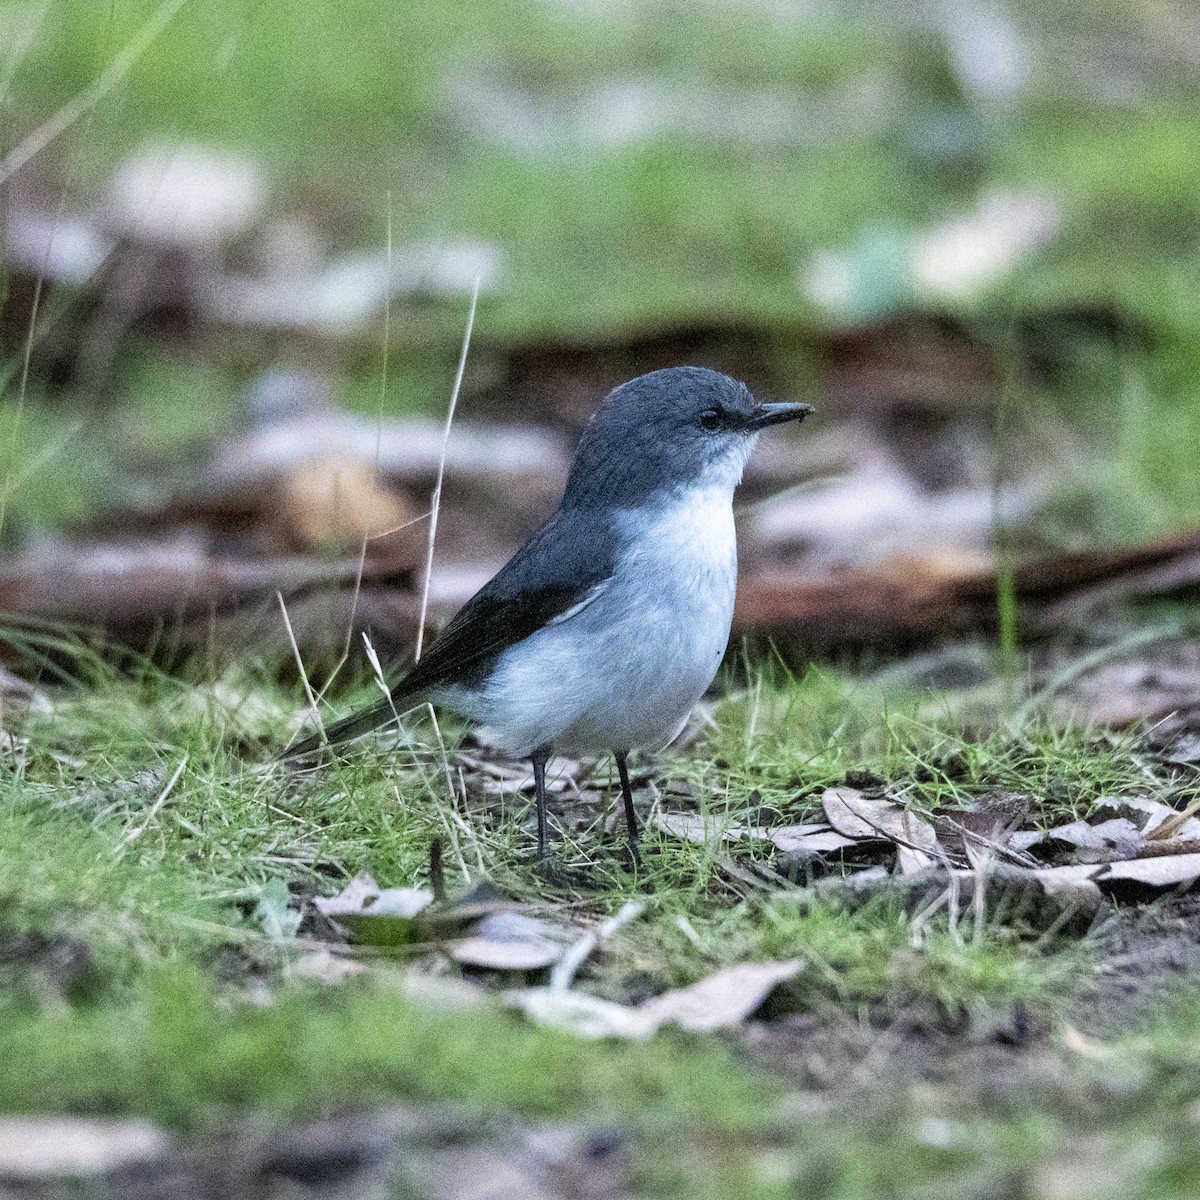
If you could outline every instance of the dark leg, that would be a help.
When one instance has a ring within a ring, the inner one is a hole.
[[[633,803],[632,793],[627,765],[627,753],[622,751],[614,751],[614,755],[618,769],[626,818],[628,839],[631,851],[636,859],[638,838],[638,825]]]
[[[538,750],[531,757],[534,774],[537,818],[538,854],[540,860],[547,859],[546,801],[545,780],[546,752]]]

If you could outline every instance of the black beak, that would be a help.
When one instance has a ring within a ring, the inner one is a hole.
[[[794,402],[782,402],[780,403],[760,403],[748,422],[751,430],[758,430],[773,425],[795,420],[798,421],[815,411],[809,404]]]

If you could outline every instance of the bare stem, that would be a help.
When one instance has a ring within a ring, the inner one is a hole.
[[[432,570],[432,566],[448,442],[465,368],[475,315],[481,279],[477,278],[473,289],[468,319],[445,425],[435,485],[431,498],[431,514],[414,661],[419,661],[422,652]]]

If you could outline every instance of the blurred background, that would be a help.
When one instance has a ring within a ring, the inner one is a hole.
[[[430,494],[473,289],[480,298],[446,466],[431,602],[437,620],[465,600],[555,502],[577,427],[609,386],[642,371],[683,362],[720,367],[772,398],[810,400],[819,416],[761,446],[742,492],[743,628],[827,643],[905,644],[1004,623],[1005,596],[1023,606],[1021,634],[1088,617],[1097,589],[1170,590],[1200,577],[1200,12],[1172,0],[919,0],[872,4],[833,0],[514,0],[466,5],[439,0],[4,0],[0,23],[0,611],[97,627],[140,648],[209,645],[214,629],[236,650],[285,646],[275,593],[284,595],[305,652],[334,652],[358,630],[400,649],[411,644],[420,615]]]

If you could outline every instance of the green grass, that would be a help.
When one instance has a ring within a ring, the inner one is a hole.
[[[295,985],[277,988],[266,1006],[215,993],[211,979],[195,969],[175,965],[146,971],[120,998],[66,1013],[7,1012],[0,1045],[5,1052],[0,1081],[6,1111],[136,1112],[176,1128],[201,1130],[239,1113],[260,1112],[279,1120],[347,1107],[366,1109],[399,1097],[416,1102],[459,1102],[479,1112],[511,1111],[532,1118],[580,1116],[602,1120],[663,1110],[676,1122],[710,1122],[729,1129],[760,1129],[770,1122],[769,1102],[781,1095],[720,1045],[667,1036],[651,1047],[591,1044],[525,1026],[490,1000],[462,1014],[410,1000],[387,981],[331,987]]]
[[[196,1136],[242,1120],[276,1122],[392,1101],[460,1102],[482,1112],[621,1124],[638,1138],[636,1191],[663,1197],[1068,1196],[1045,1173],[1077,1153],[1109,1168],[1089,1195],[1162,1200],[1195,1193],[1200,1009],[1192,987],[1142,1028],[1078,1057],[1060,1037],[1103,954],[1097,938],[1047,937],[1001,910],[955,926],[940,912],[922,925],[891,895],[858,905],[741,885],[725,868],[770,865],[762,844],[694,845],[648,831],[636,875],[593,828],[559,847],[572,882],[551,886],[530,870],[529,808],[522,800],[456,821],[438,745],[420,722],[395,750],[367,749],[300,780],[264,762],[308,718],[298,689],[278,684],[272,663],[170,677],[127,656],[121,671],[62,631],[10,631],[28,666],[51,651],[52,713],[3,712],[4,729],[29,739],[15,756],[0,749],[0,1111],[139,1113]],[[502,289],[482,302],[476,338],[484,374],[504,348],[542,337],[604,338],[706,318],[780,328],[828,326],[796,284],[814,251],[860,246],[961,213],[985,185],[1052,190],[1063,202],[1068,227],[1057,244],[959,312],[989,343],[1008,346],[1015,316],[1085,304],[1129,318],[1147,342],[1069,336],[1060,379],[1015,382],[1007,433],[1053,450],[1056,488],[1023,550],[1136,540],[1192,523],[1200,505],[1196,425],[1200,152],[1193,94],[1180,85],[1140,107],[1100,108],[1042,86],[996,122],[960,93],[938,42],[865,17],[779,24],[755,8],[482,6],[363,0],[333,5],[284,0],[192,0],[118,88],[42,157],[49,196],[72,209],[92,204],[116,164],[148,137],[197,137],[252,154],[270,174],[275,211],[313,213],[337,250],[426,237],[494,239],[507,255]],[[1046,826],[1087,815],[1104,794],[1194,799],[1196,781],[1168,775],[1141,753],[1139,735],[1057,727],[1032,706],[984,697],[982,721],[954,698],[910,694],[883,678],[842,670],[787,671],[751,661],[697,752],[662,758],[657,776],[687,783],[698,807],[720,825],[802,821],[818,814],[821,790],[870,771],[923,810],[961,807],[994,793],[1022,794]],[[298,982],[287,969],[304,947],[267,936],[259,898],[330,893],[364,869],[388,886],[425,882],[432,838],[443,839],[453,886],[482,868],[514,898],[600,917],[637,897],[647,909],[580,973],[581,988],[629,1002],[749,959],[802,957],[806,967],[775,1004],[798,1034],[755,1060],[739,1039],[661,1034],[645,1046],[582,1044],[525,1024],[487,993],[468,1011],[422,1001],[399,984],[416,951],[339,986]],[[118,504],[139,504],[186,479],[191,458],[238,421],[238,395],[276,352],[214,347],[203,363],[133,339],[122,347],[111,408],[48,388],[37,367],[17,418],[18,355],[4,364],[0,478],[13,484],[2,536],[13,546]],[[474,77],[495,81],[562,115],[604,83],[643,79],[683,94],[782,96],[842,120],[858,111],[843,99],[865,78],[895,90],[884,119],[831,138],[713,140],[675,128],[623,143],[568,136],[551,149],[498,145],[459,116],[455,90]],[[97,76],[155,8],[148,0],[93,5],[54,0],[0,103],[5,151]],[[335,372],[337,402],[367,416],[443,410],[466,305],[449,299],[397,313],[382,399],[382,339],[347,349]],[[969,1056],[991,1025],[1020,1010],[1045,1034],[1029,1052],[1051,1076],[1019,1073],[1011,1085]],[[861,1048],[928,1036],[926,1076],[838,1048],[839,1031]],[[813,357],[789,335],[765,365],[782,393],[812,383]],[[73,296],[46,297],[48,332],[72,329]],[[812,1090],[806,1059],[824,1054],[838,1085]],[[961,140],[950,156],[931,150],[931,133],[952,126]],[[442,727],[452,757],[463,730]]]
[[[444,765],[430,725],[415,713],[399,743],[393,738],[296,778],[261,760],[285,743],[290,730],[309,719],[302,698],[241,667],[211,684],[172,679],[146,666],[135,680],[115,676],[96,658],[81,659],[86,685],[58,700],[53,713],[27,715],[25,756],[5,782],[9,833],[0,850],[12,856],[4,875],[17,896],[44,874],[39,855],[23,854],[23,846],[43,844],[46,858],[72,829],[81,837],[80,860],[97,859],[89,873],[64,865],[61,875],[66,891],[95,886],[84,907],[100,913],[103,895],[121,896],[139,880],[165,871],[197,906],[248,900],[269,879],[284,877],[330,890],[337,880],[368,869],[385,885],[423,880],[432,837],[446,841],[452,864],[473,873],[477,863],[517,895],[533,895],[543,886],[528,875],[528,799],[481,811],[470,829],[451,819]],[[788,682],[763,670],[751,687],[730,697],[698,754],[662,757],[658,773],[685,782],[713,824],[792,823],[820,818],[820,793],[855,770],[886,779],[919,811],[964,806],[993,793],[1019,792],[1047,826],[1086,815],[1100,796],[1173,791],[1181,803],[1192,796],[1188,786],[1150,775],[1136,734],[1100,736],[1085,729],[1060,729],[1036,715],[1021,730],[1002,729],[983,738],[924,714],[923,699],[890,697],[847,675],[815,670]],[[583,899],[597,912],[612,911],[643,886],[668,915],[682,902],[690,920],[730,921],[761,930],[765,914],[756,906],[730,912],[718,861],[728,850],[647,832],[647,855],[636,877],[623,868],[613,841],[602,843],[593,829],[563,847],[564,861],[586,867]],[[839,919],[834,911],[772,921],[803,941],[802,927]],[[186,756],[186,766],[151,820],[146,815]],[[61,903],[52,872],[45,876],[47,910]],[[451,757],[461,733],[444,720],[441,733]],[[730,852],[750,862],[768,853],[750,844]],[[862,914],[845,914],[847,935],[855,922],[877,923]],[[134,911],[147,902],[135,891],[123,906]],[[372,686],[351,692],[343,705],[369,693]],[[714,938],[733,945],[728,929]]]
[[[1100,271],[1114,303],[1182,330],[1189,325],[1160,310],[1171,298],[1160,294],[1147,312],[1145,288],[1172,267],[1175,247],[1200,225],[1200,153],[1190,92],[1178,89],[1141,108],[1097,107],[1039,87],[1003,121],[991,121],[960,91],[939,40],[864,14],[780,22],[764,11],[681,4],[660,10],[554,9],[528,1],[500,6],[358,0],[304,5],[294,0],[213,0],[187,4],[111,95],[50,152],[70,193],[93,194],[120,158],[148,137],[196,137],[250,152],[272,173],[282,207],[329,211],[356,241],[382,245],[390,194],[396,240],[430,236],[493,238],[507,250],[509,271],[501,294],[483,301],[480,326],[490,337],[523,337],[534,332],[588,332],[701,315],[780,320],[814,315],[795,286],[796,271],[814,250],[844,247],[872,229],[919,226],[961,209],[983,184],[1052,190],[1069,206],[1068,250],[1036,260],[1011,289],[1019,304],[1054,292],[1067,302],[1101,299],[1078,269]],[[598,86],[637,80],[687,95],[749,97],[767,121],[775,97],[801,106],[793,132],[779,140],[691,133],[685,121],[625,142],[567,134],[547,150],[496,143],[459,111],[458,94],[470,79],[498,80],[571,126],[572,107]],[[91,82],[157,8],[150,0],[91,6],[53,0],[4,98],[14,141]],[[959,131],[957,149],[936,148],[946,122]],[[855,89],[883,88],[891,102],[858,99]],[[1133,271],[1113,271],[1112,258],[1128,254]],[[448,338],[458,328],[446,312]]]
[[[52,715],[30,714],[24,731],[30,743],[22,763],[5,781],[4,888],[22,923],[62,911],[152,958],[155,946],[178,944],[188,920],[254,937],[254,922],[234,906],[253,900],[267,881],[281,877],[329,891],[342,879],[368,868],[385,885],[424,880],[431,837],[447,839],[470,869],[480,858],[491,876],[520,896],[545,889],[529,874],[527,801],[483,814],[468,833],[449,823],[444,769],[427,725],[410,730],[407,749],[380,754],[369,747],[300,780],[240,758],[237,747],[280,747],[293,723],[306,715],[298,697],[271,691],[264,681],[233,677],[212,685],[188,684],[147,671],[141,680],[95,679],[77,695],[60,698]],[[1020,778],[1048,822],[1088,810],[1081,798],[1118,790],[1141,769],[1127,747],[1047,731],[1024,742],[971,743],[942,733],[940,745],[952,747],[959,779],[915,778],[928,753],[919,741],[905,745],[898,717],[876,730],[887,751],[879,757],[858,756],[850,738],[824,761],[805,754],[804,734],[822,741],[814,709],[842,729],[851,717],[870,723],[856,693],[830,676],[816,673],[766,696],[778,715],[773,721],[759,715],[755,741],[748,743],[738,725],[745,711],[736,699],[724,707],[712,743],[693,759],[664,761],[663,771],[691,782],[703,808],[718,821],[803,820],[819,812],[819,790],[854,769],[882,770],[920,808],[959,803]],[[710,927],[719,962],[791,951],[785,946],[828,946],[839,927],[851,947],[859,931],[896,921],[896,911],[842,913],[835,907],[793,911],[783,900],[765,909],[757,902],[731,907],[717,860],[725,851],[649,833],[642,871],[633,877],[622,867],[613,843],[600,844],[594,831],[562,849],[563,858],[593,864],[580,897],[594,912],[614,911],[624,899],[648,887],[652,905],[671,924],[677,911]],[[784,727],[794,728],[793,758],[763,763]],[[880,969],[899,944],[890,935],[876,960],[864,948],[850,953]],[[152,819],[146,815],[185,756],[188,764]],[[693,976],[706,970],[707,954],[691,964]],[[663,986],[687,976],[687,969],[663,977]],[[929,727],[914,723],[918,738],[929,739]],[[764,855],[765,851],[733,850],[735,857]],[[799,707],[806,706],[808,719],[793,725]],[[452,754],[455,734],[443,729]]]
[[[43,155],[49,194],[70,209],[92,205],[115,165],[146,139],[193,136],[251,154],[269,172],[273,211],[309,213],[338,250],[427,238],[480,238],[500,245],[507,261],[500,290],[482,298],[475,341],[487,374],[487,353],[543,337],[605,339],[700,319],[787,330],[761,366],[779,392],[809,388],[816,372],[810,347],[789,331],[833,323],[804,298],[798,275],[813,253],[861,246],[962,213],[984,187],[1048,191],[1062,201],[1066,227],[1055,244],[968,304],[953,306],[991,344],[1006,343],[1016,317],[1078,306],[1109,312],[1144,329],[1151,352],[1070,334],[1060,349],[1075,365],[1051,387],[1021,381],[1011,431],[1050,453],[1055,492],[1032,534],[1039,548],[1130,541],[1187,525],[1200,504],[1196,455],[1196,233],[1200,228],[1200,148],[1192,89],[1166,86],[1142,106],[1106,106],[1067,94],[1049,77],[997,121],[960,91],[938,38],[870,13],[780,22],[763,10],[682,4],[666,10],[549,7],[531,0],[500,6],[381,0],[302,4],[295,0],[191,0],[114,90]],[[0,453],[0,471],[20,476],[5,519],[9,537],[57,530],[113,497],[158,495],[176,479],[183,446],[229,428],[248,378],[277,362],[273,347],[212,348],[207,363],[172,361],[136,342],[122,348],[114,406],[102,419],[42,394],[36,359],[26,423]],[[678,122],[627,142],[566,134],[551,149],[504,144],[485,134],[455,98],[469,79],[497,80],[564,122],[597,86],[641,81],[683,96],[685,115],[726,93],[794,102],[804,113],[792,138],[707,137]],[[150,18],[152,0],[89,5],[52,0],[1,101],[10,146],[85,88]],[[443,410],[466,303],[448,298],[395,312],[386,401],[379,400],[383,337],[346,349],[337,374],[338,401],[366,414]],[[71,295],[45,296],[44,323],[71,330]],[[872,121],[854,89],[877,87],[894,97]],[[952,147],[933,135],[957,129]],[[819,133],[827,116],[841,133]]]
[[[759,668],[754,684],[735,693],[722,709],[722,720],[707,744],[707,751],[728,767],[716,768],[710,760],[690,765],[690,770],[718,792],[728,794],[731,816],[744,821],[746,796],[756,790],[758,803],[784,822],[811,820],[820,812],[820,791],[841,782],[849,771],[866,771],[894,785],[918,809],[961,806],[994,792],[1022,794],[1049,825],[1088,815],[1099,797],[1161,790],[1165,780],[1148,774],[1137,728],[1120,733],[1054,723],[1042,714],[1049,696],[1035,697],[1025,716],[1014,725],[997,702],[989,727],[964,724],[955,695],[932,692],[914,695],[882,676],[875,679],[814,667],[796,678],[779,669]],[[986,695],[999,701],[1001,690],[989,683]]]
[[[456,864],[477,862],[512,896],[601,916],[636,896],[648,906],[579,977],[578,986],[626,1003],[746,960],[801,957],[806,968],[775,1002],[776,1018],[798,1013],[869,1040],[911,1027],[958,1039],[1020,1008],[1051,1033],[1047,1054],[1095,966],[1095,948],[1062,935],[1047,939],[998,913],[952,927],[942,912],[915,932],[911,914],[892,896],[853,907],[795,892],[734,893],[720,861],[726,854],[748,867],[764,850],[694,845],[648,831],[636,876],[594,831],[559,847],[562,861],[591,867],[563,890],[532,874],[527,814],[520,803],[474,816],[468,831],[451,822],[441,755],[420,723],[389,753],[367,747],[298,781],[259,761],[306,715],[300,694],[244,667],[215,681],[165,676],[145,664],[118,674],[89,652],[75,655],[72,685],[53,688],[53,711],[5,721],[28,744],[0,761],[0,1110],[141,1114],[195,1137],[247,1116],[270,1123],[391,1101],[462,1103],[474,1111],[617,1124],[634,1132],[645,1194],[777,1197],[800,1178],[814,1197],[922,1195],[1044,1169],[1091,1123],[1138,1143],[1148,1136],[1145,1112],[1174,1112],[1152,1094],[1165,1081],[1173,1105],[1196,1094],[1187,1072],[1165,1058],[1162,1032],[1114,1049],[1138,1064],[1136,1102],[1104,1091],[1106,1077],[1067,1058],[1063,1077],[1082,1090],[982,1094],[968,1071],[911,1099],[902,1073],[862,1093],[847,1075],[845,1108],[836,1091],[798,1126],[787,1114],[797,1089],[796,1064],[752,1062],[734,1039],[661,1034],[646,1045],[580,1043],[526,1024],[484,991],[468,1009],[423,998],[400,983],[418,964],[404,950],[360,979],[322,986],[289,972],[304,945],[267,936],[257,899],[286,883],[298,895],[332,891],[363,869],[391,886],[424,881],[431,837],[446,839],[451,886],[460,887]],[[811,816],[821,788],[855,770],[881,772],[921,807],[957,804],[1019,780],[1050,821],[1084,810],[1097,794],[1145,780],[1134,742],[1052,730],[1042,719],[981,739],[919,715],[924,698],[887,695],[851,674],[813,671],[795,680],[760,670],[718,710],[717,725],[698,754],[664,759],[658,775],[689,782],[699,805],[718,821]],[[66,943],[84,965],[67,977],[39,947]],[[1152,1179],[1170,1197],[1181,1148]],[[665,1162],[647,1149],[663,1141],[698,1148]],[[168,796],[151,812],[185,755],[188,762]],[[442,728],[452,756],[460,732]]]

